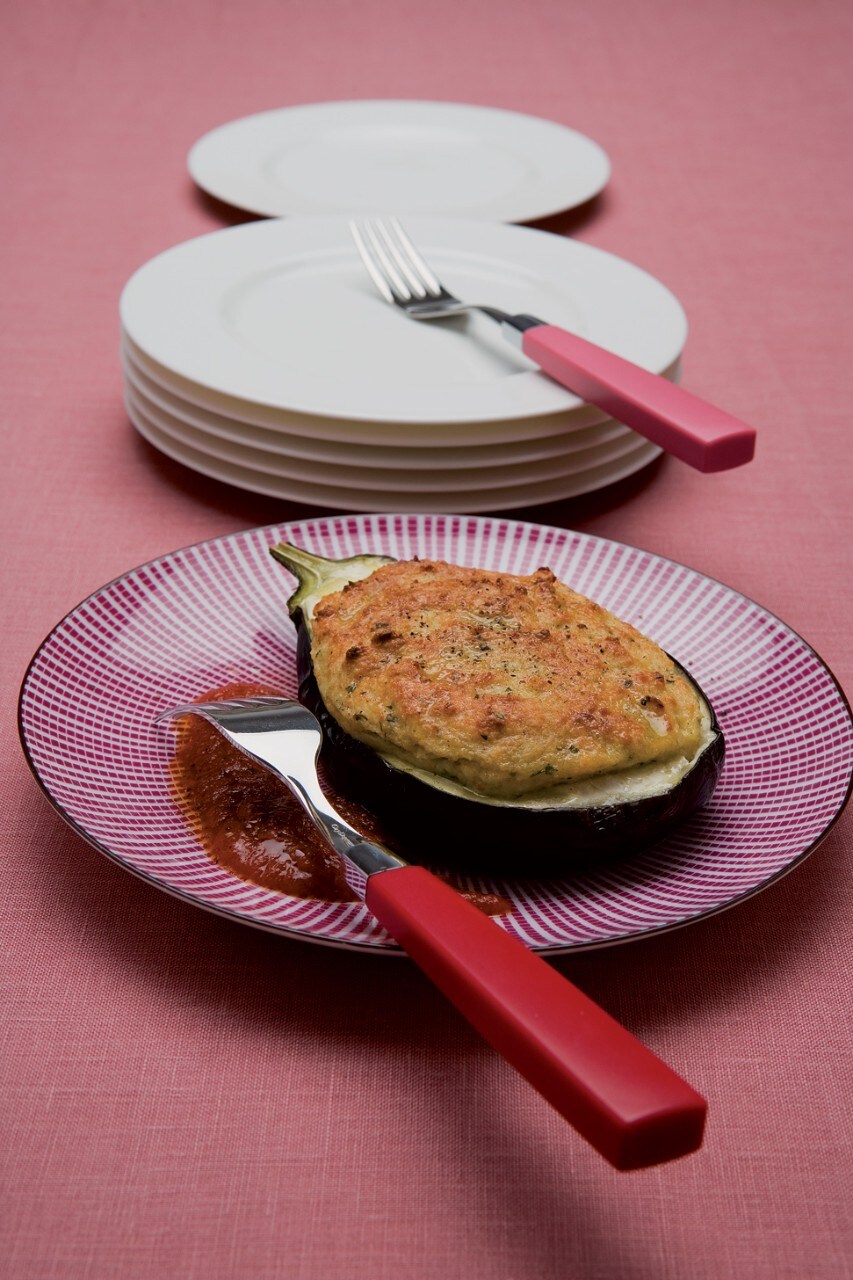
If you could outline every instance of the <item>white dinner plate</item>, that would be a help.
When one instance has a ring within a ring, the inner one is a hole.
[[[170,553],[122,575],[92,594],[56,626],[37,651],[24,680],[19,707],[20,734],[29,763],[52,804],[72,827],[117,864],[186,902],[284,936],[381,955],[403,954],[361,904],[296,898],[237,878],[210,858],[176,804],[170,774],[173,735],[156,724],[158,713],[239,679],[268,685],[296,697],[296,635],[285,605],[294,581],[269,555],[269,546],[285,539],[332,558],[377,552],[406,560],[414,555],[523,574],[548,564],[559,578],[631,622],[672,653],[692,672],[716,710],[727,744],[721,780],[709,804],[661,843],[593,867],[573,867],[569,849],[563,874],[541,879],[525,874],[525,849],[519,849],[517,876],[456,877],[457,885],[505,895],[513,910],[495,921],[529,947],[554,953],[604,946],[687,925],[741,901],[776,881],[821,843],[850,794],[853,743],[850,710],[830,672],[805,642],[759,604],[685,566],[642,550],[583,533],[501,518],[403,514],[335,516],[240,532]],[[436,829],[436,861],[441,859],[441,832]]]
[[[501,327],[480,313],[429,324],[412,321],[380,298],[354,249],[346,217],[319,217],[253,222],[208,234],[170,248],[141,267],[124,287],[120,308],[123,327],[135,345],[160,365],[196,385],[239,400],[300,413],[376,423],[453,423],[516,420],[578,409],[584,402],[545,374],[502,337]],[[577,241],[526,228],[460,219],[413,217],[406,222],[413,239],[449,288],[465,299],[533,315],[565,327],[655,373],[663,373],[681,354],[688,330],[682,306],[665,286],[635,265]]]
[[[300,480],[229,462],[187,444],[157,427],[144,412],[128,403],[128,416],[139,434],[162,453],[198,473],[254,493],[325,508],[363,512],[386,512],[400,506],[400,494],[386,488],[381,483],[381,473],[375,473],[375,486],[338,485]],[[655,460],[662,451],[656,446],[640,438],[632,451],[609,463],[539,481],[460,492],[409,491],[404,494],[407,507],[413,512],[449,512],[463,509],[470,513],[505,511],[555,501],[588,493],[632,475]]]
[[[205,409],[175,394],[148,374],[127,349],[122,358],[125,381],[149,403],[163,410],[173,417],[210,435],[284,457],[304,458],[321,463],[330,462],[377,468],[414,469],[441,467],[448,470],[501,463],[524,462],[560,457],[631,434],[630,429],[612,419],[604,419],[600,424],[538,439],[522,439],[490,444],[475,444],[461,447],[439,446],[378,445],[331,441],[255,425]]]
[[[200,138],[189,151],[188,165],[191,176],[204,191],[236,207],[267,216],[394,210],[399,213],[435,213],[512,222],[530,221],[582,203],[599,193],[610,177],[610,161],[601,147],[586,136],[560,124],[524,114],[475,105],[409,100],[363,100],[307,104],[264,112],[223,124]]]
[[[625,428],[615,439],[560,456],[526,462],[485,459],[468,467],[449,470],[442,467],[413,469],[407,466],[375,468],[368,458],[354,464],[328,460],[318,461],[281,456],[215,435],[165,410],[128,383],[125,389],[125,404],[133,422],[140,414],[146,422],[174,440],[218,460],[275,477],[330,486],[381,488],[386,494],[399,494],[407,498],[409,494],[472,494],[575,474],[612,462],[635,452],[641,438]]]

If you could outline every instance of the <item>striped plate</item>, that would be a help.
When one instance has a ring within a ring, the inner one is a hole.
[[[560,880],[472,882],[510,897],[515,910],[500,922],[532,948],[555,952],[593,948],[682,925],[727,907],[767,886],[809,853],[826,834],[848,799],[853,768],[851,712],[832,674],[804,641],[759,605],[700,573],[647,552],[588,535],[504,519],[442,515],[365,515],[324,518],[230,535],[165,555],[114,580],[79,605],[47,637],[29,666],[20,697],[20,728],[25,751],[39,783],[62,816],[93,845],[132,872],[184,900],[253,925],[325,944],[393,954],[399,951],[361,905],[299,900],[237,879],[208,859],[173,806],[167,782],[171,736],[153,725],[159,711],[234,680],[267,682],[295,692],[295,635],[284,606],[293,582],[266,549],[283,538],[334,558],[372,550],[405,559],[417,555],[525,574],[546,563],[565,581],[638,626],[689,667],[712,700],[727,739],[727,761],[713,802],[665,842],[620,864]]]

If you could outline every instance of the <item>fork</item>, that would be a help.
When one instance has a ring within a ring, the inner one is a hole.
[[[439,320],[475,309],[501,324],[504,336],[552,377],[586,401],[595,405],[671,454],[702,472],[716,472],[748,463],[754,455],[756,432],[752,427],[662,377],[557,326],[550,325],[530,315],[512,315],[491,306],[465,303],[450,292],[434,273],[395,217],[349,224],[355,245],[373,282],[383,299],[417,321]]]
[[[557,971],[424,867],[410,865],[379,843],[366,839],[335,810],[320,787],[315,765],[324,737],[319,723],[309,710],[291,699],[260,697],[188,704],[167,710],[158,717],[159,724],[191,713],[210,721],[233,745],[273,772],[291,791],[328,842],[343,859],[348,882],[372,914],[478,1031],[617,1169],[644,1168],[688,1154],[701,1145],[707,1103],[693,1088]]]

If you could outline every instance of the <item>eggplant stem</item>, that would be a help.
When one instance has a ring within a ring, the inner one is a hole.
[[[347,566],[373,562],[375,568],[391,561],[390,557],[375,555],[361,555],[340,559],[328,558],[294,545],[283,542],[269,548],[270,554],[297,578],[297,589],[288,600],[287,607],[292,617],[300,609],[305,598],[321,593],[325,584],[334,579],[346,578]],[[352,575],[356,578],[366,576],[362,572]]]
[[[282,542],[269,548],[270,554],[293,573],[301,583],[319,585],[325,575],[320,566],[333,566],[341,562],[310,552],[303,548]]]

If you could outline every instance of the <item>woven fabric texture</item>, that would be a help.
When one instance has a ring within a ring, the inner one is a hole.
[[[122,285],[139,265],[171,245],[247,217],[199,194],[186,173],[186,154],[197,137],[226,120],[293,103],[360,97],[411,97],[483,103],[552,118],[594,137],[612,157],[613,179],[593,205],[549,219],[544,227],[622,255],[659,277],[682,301],[690,323],[683,382],[759,428],[757,460],[743,469],[705,477],[667,458],[615,490],[514,515],[614,538],[685,563],[754,598],[805,637],[849,690],[853,685],[850,590],[851,261],[849,243],[852,14],[835,0],[697,4],[603,0],[593,4],[317,0],[317,4],[81,0],[62,6],[39,2],[8,8],[2,20],[2,163],[0,320],[3,747],[2,1040],[0,1096],[0,1268],[10,1280],[273,1280],[723,1280],[835,1280],[850,1274],[849,814],[792,875],[732,911],[667,936],[553,962],[707,1095],[711,1114],[703,1151],[674,1165],[617,1175],[493,1054],[408,962],[284,941],[191,908],[125,874],[66,826],[40,793],[17,742],[14,703],[30,657],[52,625],[91,591],[132,566],[198,540],[318,512],[231,489],[172,464],[135,436],[123,409],[117,304]]]

